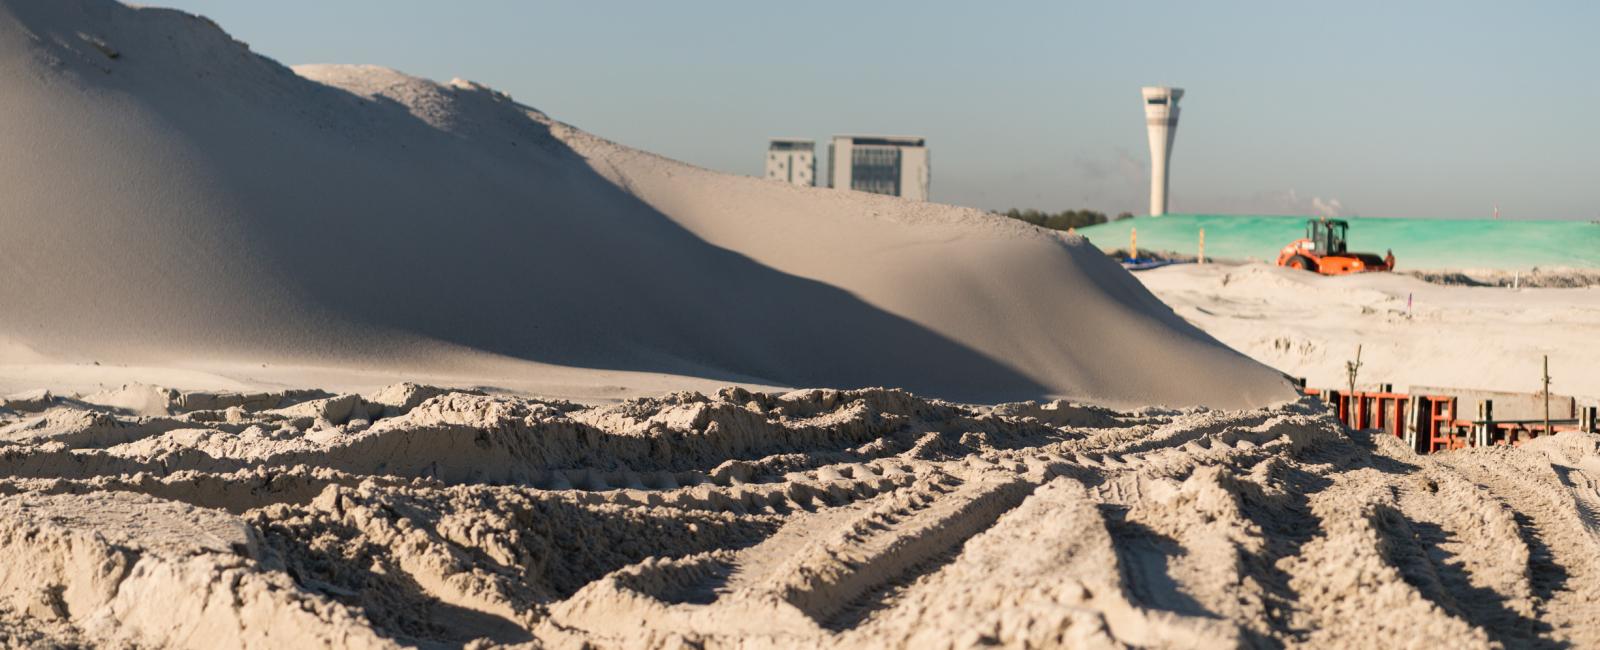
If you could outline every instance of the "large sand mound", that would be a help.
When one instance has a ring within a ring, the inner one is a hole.
[[[165,367],[299,365],[474,377],[486,383],[535,376],[553,367],[590,369],[591,375],[562,374],[560,382],[637,386],[649,374],[774,386],[900,386],[942,397],[983,401],[1065,395],[1121,404],[1256,406],[1291,397],[1279,377],[1184,322],[1086,243],[966,209],[720,175],[614,145],[558,123],[491,90],[459,80],[443,86],[379,68],[312,66],[293,71],[248,50],[208,21],[170,10],[128,8],[108,0],[0,1],[0,278],[0,360]]]
[[[35,394],[0,410],[0,643],[156,647],[453,647],[479,640],[561,647],[1059,647],[1459,647],[1592,646],[1600,642],[1592,605],[1600,597],[1599,436],[1566,433],[1522,446],[1415,456],[1388,437],[1350,436],[1310,400],[1250,411],[1162,410],[1119,412],[1061,402],[965,407],[886,390],[683,394],[598,408],[402,385],[369,395],[187,393],[136,386],[77,399]]]

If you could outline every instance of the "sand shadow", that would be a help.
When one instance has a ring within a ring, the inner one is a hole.
[[[1468,573],[1454,555],[1443,547],[1455,539],[1455,535],[1433,523],[1416,520],[1391,507],[1379,507],[1374,514],[1375,528],[1384,539],[1378,547],[1386,562],[1397,569],[1404,580],[1430,601],[1452,616],[1484,630],[1492,641],[1505,647],[1569,647],[1548,638],[1553,628],[1546,622],[1526,616],[1510,608],[1508,597],[1491,588],[1474,586]],[[1548,593],[1536,585],[1535,592],[1541,598],[1549,598]],[[1530,555],[1538,556],[1540,549],[1530,544]]]
[[[1186,549],[1179,541],[1137,522],[1127,520],[1127,507],[1101,504],[1100,509],[1108,530],[1116,542],[1114,546],[1123,575],[1123,581],[1133,601],[1140,606],[1169,611],[1182,615],[1221,619],[1218,615],[1207,608],[1181,589],[1177,580],[1172,577],[1170,564],[1172,559],[1187,554]]]
[[[455,540],[435,539],[453,554],[467,559],[480,575],[499,578],[519,607],[534,607],[571,597],[587,584],[617,570],[651,558],[679,558],[712,551],[743,548],[757,543],[777,530],[778,524],[755,517],[685,516],[681,513],[644,511],[622,518],[606,508],[579,505],[556,498],[516,502],[504,513],[517,529],[515,551],[523,560],[520,566],[483,548]],[[300,528],[270,522],[259,529],[267,546],[300,588],[359,609],[377,631],[390,638],[456,646],[484,636],[502,644],[532,641],[532,634],[517,621],[491,613],[448,604],[389,557],[393,550],[371,542],[361,530],[341,521],[322,521],[316,527]],[[439,513],[403,500],[381,503],[386,512],[411,520],[420,530],[431,530]]]
[[[1264,543],[1262,552],[1242,555],[1243,571],[1256,577],[1267,599],[1267,621],[1279,638],[1304,643],[1308,632],[1295,626],[1293,607],[1300,602],[1300,595],[1282,561],[1286,559],[1301,556],[1303,546],[1324,533],[1322,522],[1311,510],[1309,498],[1332,486],[1332,480],[1287,464],[1277,466],[1274,478],[1279,482],[1281,490],[1270,494],[1254,481],[1239,481],[1235,483],[1241,504],[1240,512],[1260,530]],[[1285,643],[1277,639],[1254,638],[1256,647],[1283,647]],[[1327,454],[1328,450],[1312,450],[1316,455]]]

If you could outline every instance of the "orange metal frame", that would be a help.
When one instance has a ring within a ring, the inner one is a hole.
[[[1459,410],[1459,398],[1447,395],[1414,395],[1383,391],[1377,392],[1304,389],[1303,394],[1320,397],[1332,405],[1339,420],[1355,430],[1379,429],[1403,440],[1407,438],[1408,417],[1414,418],[1417,430],[1414,447],[1420,454],[1469,447],[1476,445],[1475,434],[1480,423],[1463,417]],[[1486,443],[1514,445],[1546,433],[1542,423],[1514,422],[1491,422]],[[1579,429],[1579,426],[1553,422],[1548,433]],[[1416,413],[1410,412],[1415,399]]]

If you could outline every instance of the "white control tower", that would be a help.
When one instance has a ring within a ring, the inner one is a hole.
[[[1167,211],[1168,173],[1170,157],[1180,113],[1178,103],[1184,93],[1183,89],[1164,87],[1144,87],[1141,92],[1144,98],[1151,158],[1151,178],[1150,215],[1164,215]]]

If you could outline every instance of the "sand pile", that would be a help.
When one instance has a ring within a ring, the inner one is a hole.
[[[1442,286],[1403,275],[1388,274],[1330,277],[1255,264],[1239,266],[1217,265],[1171,267],[1138,273],[1137,277],[1181,315],[1234,348],[1291,375],[1307,378],[1312,386],[1341,387],[1346,384],[1345,365],[1362,345],[1362,366],[1358,380],[1363,386],[1389,383],[1401,388],[1419,386],[1531,393],[1540,392],[1544,356],[1549,355],[1553,394],[1576,396],[1589,403],[1600,400],[1600,350],[1592,343],[1600,339],[1600,287],[1514,289],[1490,286]]]
[[[1049,233],[978,211],[713,173],[605,142],[479,85],[460,80],[439,84],[368,66],[307,66],[292,70],[253,52],[204,19],[169,10],[130,8],[108,0],[0,1],[0,231],[0,304],[27,306],[0,311],[0,389],[116,385],[130,381],[215,389],[282,385],[374,388],[402,378],[476,383],[595,400],[738,383],[759,386],[895,386],[948,398],[986,402],[1059,395],[1113,402],[1256,406],[1291,397],[1280,377],[1189,326],[1080,238]]]
[[[1004,644],[1182,647],[1251,645],[1480,647],[1600,642],[1591,614],[1599,589],[1600,437],[1566,434],[1515,447],[1416,457],[1388,438],[1347,435],[1311,401],[1245,411],[1145,409],[1128,413],[1062,402],[967,407],[888,390],[688,393],[596,407],[403,385],[366,395],[181,393],[136,386],[83,397],[33,396],[0,412],[0,637],[7,641],[184,647],[457,645],[486,642],[571,647],[583,642],[622,647],[861,647]],[[143,403],[145,414],[104,403]]]

